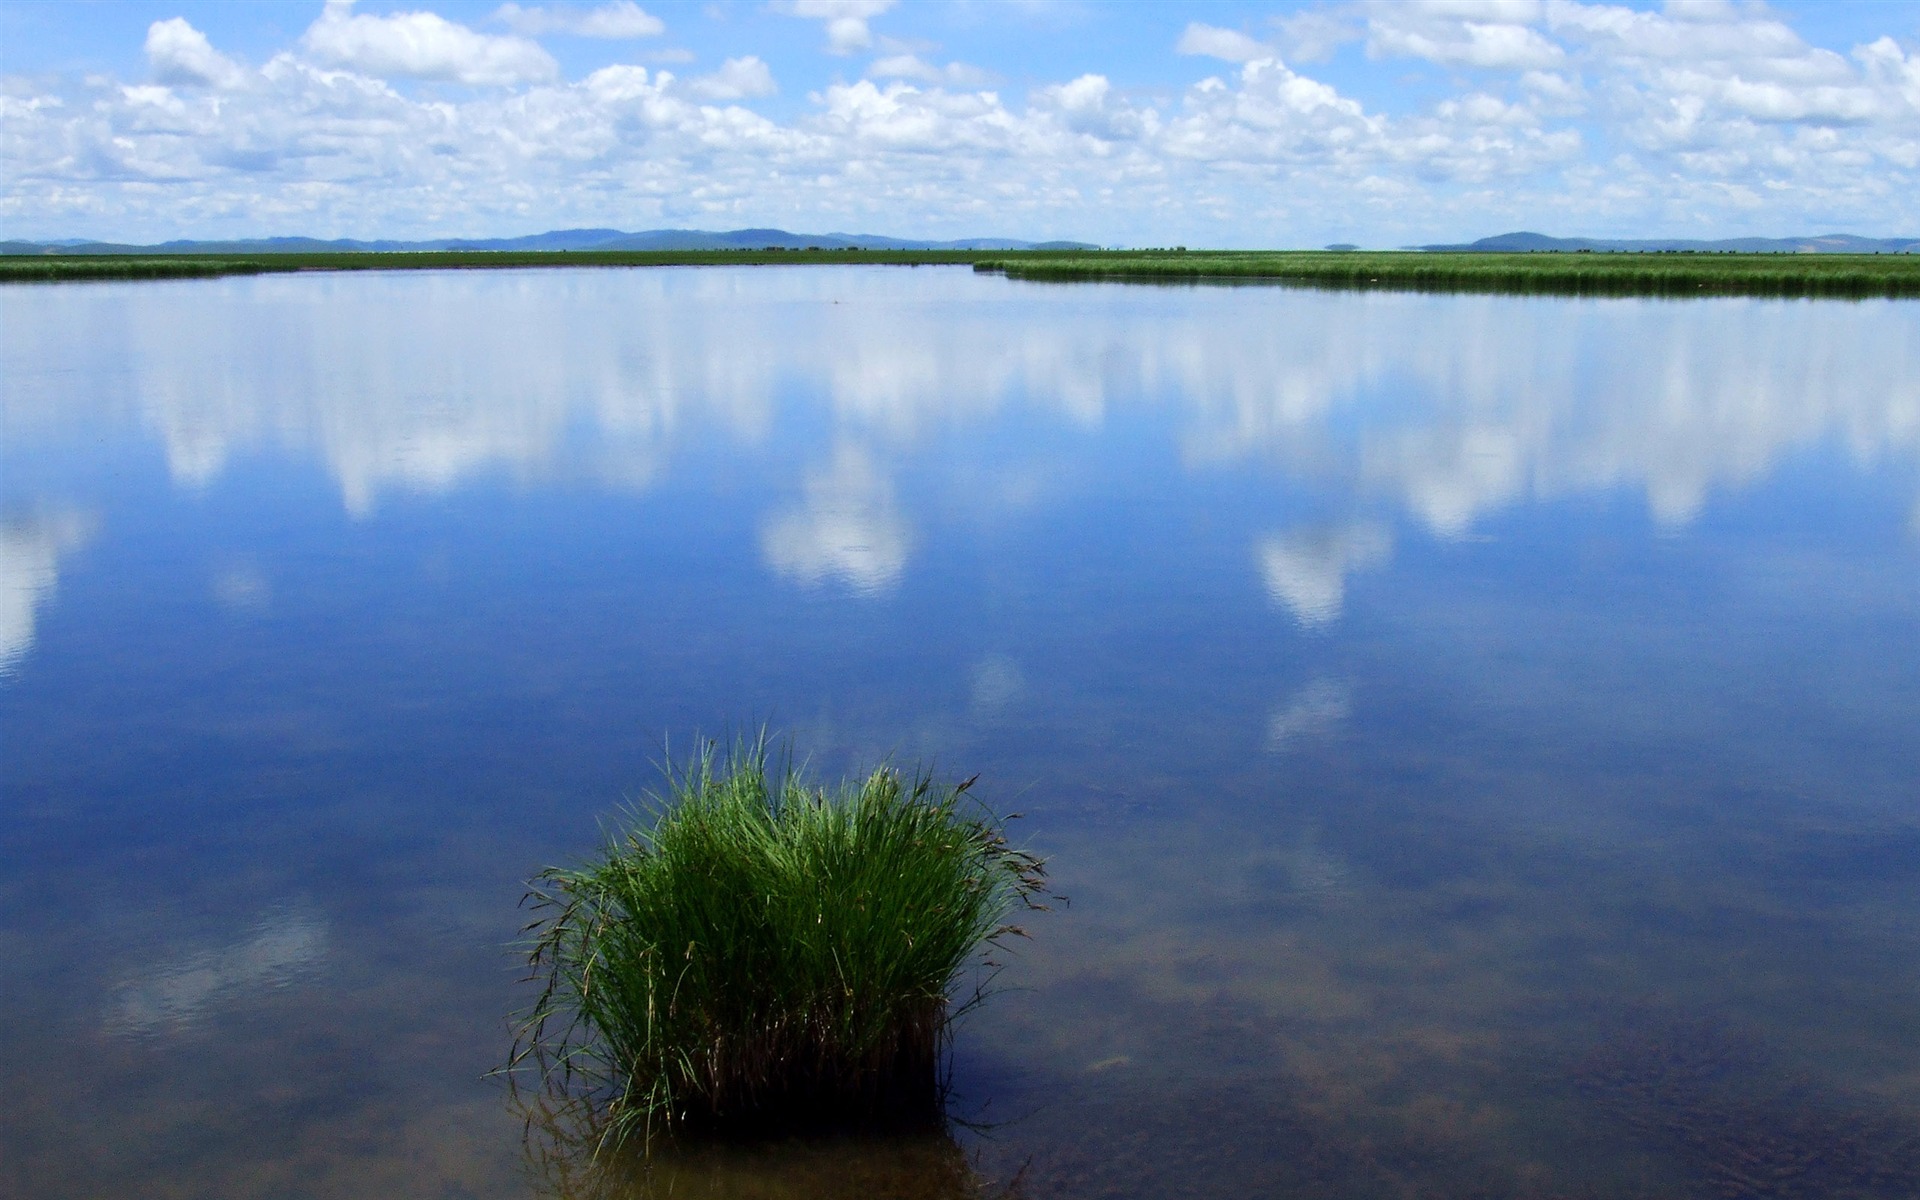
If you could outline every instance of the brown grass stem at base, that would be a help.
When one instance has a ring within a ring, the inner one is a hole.
[[[943,1103],[942,1071],[952,1020],[982,995],[954,1004],[970,969],[992,967],[986,952],[1022,930],[1005,922],[1016,908],[1039,908],[1046,873],[1040,859],[1007,843],[1000,820],[971,800],[968,788],[882,767],[861,781],[827,789],[813,785],[786,759],[773,770],[764,737],[720,757],[710,743],[685,767],[668,767],[666,789],[634,812],[585,866],[543,870],[532,883],[529,965],[542,991],[518,1028],[510,1068],[530,1068],[550,1094],[591,1104],[604,1142],[618,1144],[662,1130],[775,1131],[854,1124],[936,1125]]]
[[[1022,1162],[986,1164],[981,1153],[963,1148],[950,1129],[856,1130],[842,1135],[767,1137],[745,1142],[698,1137],[657,1136],[646,1145],[607,1151],[593,1114],[580,1104],[559,1110],[545,1104],[523,1113],[527,1122],[522,1164],[535,1196],[548,1200],[872,1200],[1027,1200]]]

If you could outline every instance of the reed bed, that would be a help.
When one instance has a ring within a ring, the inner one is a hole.
[[[951,1022],[983,995],[984,974],[964,1001],[959,990],[992,950],[1022,931],[1007,920],[1016,910],[1039,907],[1046,873],[1040,859],[1007,843],[1001,822],[969,797],[970,781],[951,785],[884,767],[857,782],[824,789],[809,782],[786,755],[775,768],[763,738],[720,757],[711,743],[682,768],[667,767],[666,788],[629,813],[592,861],[539,874],[528,896],[537,916],[528,928],[530,973],[542,989],[519,1029],[510,1067],[533,1067],[547,1094],[588,1103],[601,1145],[643,1141],[664,1130],[777,1131],[806,1127],[935,1122],[941,1111]]]
[[[1709,295],[1860,298],[1920,296],[1920,255],[1646,253],[1169,252],[1057,254],[1043,258],[982,257],[973,269],[1036,281],[1106,280],[1180,284],[1265,282],[1330,288],[1492,292],[1526,294],[1690,297]]]
[[[745,265],[961,265],[1025,280],[1105,280],[1163,283],[1272,283],[1319,287],[1571,295],[1826,297],[1860,298],[1920,296],[1920,255],[1649,253],[1578,253],[1053,251],[751,250],[664,252],[598,251],[450,251],[0,255],[0,283],[159,278],[314,271]]]
[[[118,279],[140,279],[318,271],[468,270],[573,267],[648,267],[671,266],[875,264],[904,265],[968,265],[988,255],[988,251],[823,250],[623,251],[386,251],[123,254],[108,253],[0,255],[0,282],[55,282]]]
[[[172,256],[155,257],[77,256],[0,256],[0,282],[61,282],[103,280],[135,280],[181,278],[197,278],[265,273],[277,269],[271,264],[251,259]]]

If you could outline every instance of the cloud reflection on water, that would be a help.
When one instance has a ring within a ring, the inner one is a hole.
[[[1261,539],[1255,548],[1269,596],[1275,603],[1289,609],[1301,625],[1311,629],[1328,626],[1338,618],[1344,605],[1347,576],[1385,562],[1392,551],[1392,536],[1384,526],[1370,522],[1356,522],[1339,525],[1307,528]]]
[[[270,605],[272,597],[271,584],[257,565],[250,561],[237,561],[223,566],[215,572],[211,585],[212,596],[223,608],[235,613],[249,613],[263,611]]]
[[[1017,660],[1007,654],[996,653],[985,656],[973,664],[970,673],[970,700],[973,711],[978,715],[996,715],[1016,700],[1026,690],[1027,684],[1025,673]]]
[[[245,995],[282,988],[318,965],[328,950],[326,923],[313,915],[279,910],[257,920],[243,936],[231,942],[184,953],[132,974],[113,991],[105,1021],[109,1032],[137,1036],[181,1031],[199,1022],[219,1006]]]
[[[38,610],[52,598],[57,587],[60,559],[86,542],[94,528],[93,518],[72,511],[33,514],[0,521],[0,678],[12,674],[33,646]]]
[[[1352,714],[1351,688],[1344,683],[1327,679],[1318,679],[1308,683],[1289,696],[1269,717],[1267,748],[1274,753],[1283,753],[1302,740],[1329,735]]]
[[[766,517],[760,549],[772,570],[807,584],[835,578],[864,593],[889,589],[906,568],[915,539],[891,492],[903,450],[1018,408],[1070,430],[1099,431],[1124,412],[1171,420],[1190,470],[1216,470],[1253,460],[1367,506],[1392,506],[1443,537],[1460,537],[1493,512],[1532,500],[1614,489],[1638,490],[1656,520],[1674,527],[1692,520],[1713,492],[1761,479],[1786,454],[1830,439],[1863,463],[1920,462],[1920,351],[1909,304],[1751,301],[1608,301],[1202,289],[1041,288],[949,271],[844,269],[411,275],[233,280],[196,284],[195,304],[163,303],[139,288],[52,291],[41,306],[9,306],[13,350],[78,356],[53,367],[98,375],[83,387],[15,381],[4,397],[15,439],[52,426],[97,427],[102,415],[73,408],[76,393],[155,433],[180,484],[204,487],[237,455],[280,449],[325,462],[351,514],[369,515],[387,493],[443,494],[480,477],[583,480],[634,491],[653,486],[716,431],[729,444],[763,450],[791,396],[829,423],[827,460],[796,464],[801,503]],[[1281,531],[1259,548],[1270,591],[1308,626],[1337,617],[1346,575],[1385,558],[1384,533]],[[91,342],[82,356],[57,329],[103,327],[120,327],[119,359]]]
[[[869,454],[853,446],[841,445],[826,468],[810,471],[804,481],[801,505],[771,515],[762,529],[762,548],[766,561],[778,573],[811,587],[833,577],[860,594],[876,595],[894,587],[906,565],[913,538],[911,529],[897,510],[891,482],[880,473]]]

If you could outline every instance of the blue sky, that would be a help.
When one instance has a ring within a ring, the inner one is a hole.
[[[786,0],[687,4],[612,2],[6,2],[0,11],[0,232],[9,237],[139,240],[291,234],[367,237],[497,236],[576,226],[733,228],[760,225],[915,236],[1070,237],[1109,244],[1223,246],[1398,245],[1525,229],[1584,235],[1920,234],[1920,4],[1584,3],[1579,0],[1359,0],[1313,4]]]

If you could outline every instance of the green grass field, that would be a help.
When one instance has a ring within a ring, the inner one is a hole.
[[[637,252],[471,251],[201,255],[62,255],[0,256],[0,283],[173,278],[311,271],[846,264],[963,265],[1017,279],[1052,282],[1105,281],[1175,284],[1238,283],[1318,287],[1575,295],[1826,297],[1859,298],[1920,296],[1920,255],[1641,253],[1524,253],[1121,251],[760,251]]]
[[[847,1123],[937,1122],[942,1106],[941,1072],[951,1019],[970,1002],[958,993],[987,950],[1018,930],[1005,922],[1017,910],[1034,907],[1045,878],[1040,860],[1006,843],[1000,821],[966,795],[968,784],[948,785],[882,768],[856,784],[817,788],[790,767],[771,768],[764,738],[719,760],[710,745],[582,867],[548,869],[533,884],[530,966],[543,991],[521,1025],[514,1062],[536,1064],[547,1093],[586,1100],[607,1142],[641,1141],[663,1130],[775,1131]]]

